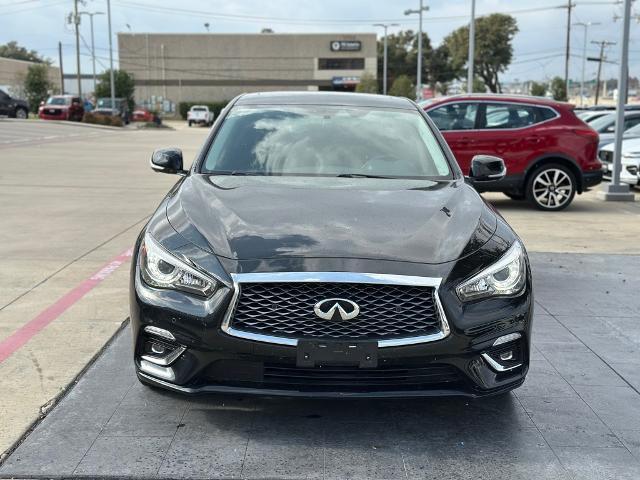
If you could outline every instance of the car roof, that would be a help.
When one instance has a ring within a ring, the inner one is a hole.
[[[416,110],[415,104],[406,98],[371,94],[340,92],[310,92],[294,91],[292,92],[262,92],[245,94],[239,97],[235,104],[240,105],[334,105],[389,108]]]
[[[571,104],[566,102],[562,102],[547,98],[527,95],[501,94],[482,93],[475,94],[460,94],[435,98],[429,105],[424,105],[423,108],[428,108],[443,103],[449,103],[453,101],[482,101],[487,102],[494,101],[506,101],[516,103],[523,103],[534,104],[544,106],[570,108],[575,107]]]

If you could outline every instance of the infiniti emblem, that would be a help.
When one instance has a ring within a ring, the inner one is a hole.
[[[314,309],[315,314],[321,319],[338,321],[339,320],[349,320],[358,316],[360,309],[358,305],[354,302],[346,299],[338,298],[331,298],[322,300],[315,304]]]

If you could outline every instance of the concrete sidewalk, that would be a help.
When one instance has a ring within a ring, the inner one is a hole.
[[[530,373],[524,386],[507,396],[473,401],[462,398],[395,400],[325,400],[277,399],[224,396],[185,397],[142,387],[133,375],[129,329],[123,331],[74,388],[0,467],[0,476],[63,478],[68,477],[151,478],[427,478],[450,479],[594,479],[637,480],[640,476],[640,288],[639,256],[555,254],[532,254],[537,303],[534,330],[534,349]]]

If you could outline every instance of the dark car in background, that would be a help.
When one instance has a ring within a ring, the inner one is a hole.
[[[316,92],[242,94],[222,111],[192,167],[185,171],[180,149],[158,149],[151,158],[153,170],[181,176],[137,238],[132,262],[130,300],[136,374],[142,383],[185,393],[212,392],[325,397],[461,395],[482,396],[503,393],[521,385],[528,370],[533,306],[532,279],[524,246],[505,220],[469,185],[437,128],[420,107],[405,98],[360,94]],[[476,184],[500,178],[506,173],[502,159],[476,155],[468,171]]]
[[[50,97],[40,105],[38,113],[39,118],[45,120],[62,120],[81,121],[84,114],[84,103],[80,97],[68,95],[56,95]]]
[[[479,154],[494,155],[503,158],[507,167],[506,178],[477,186],[480,191],[499,191],[514,199],[527,199],[538,208],[544,210],[562,210],[570,204],[575,196],[600,183],[602,179],[602,166],[598,158],[598,133],[575,116],[572,105],[537,97],[482,94],[453,96],[435,100],[423,107],[439,128],[454,154],[463,172],[469,174],[473,156]]]
[[[23,100],[14,98],[2,90],[0,90],[0,116],[7,116],[13,118],[24,119],[28,118],[29,108],[27,102]]]
[[[114,98],[115,106],[112,106],[111,98],[98,98],[96,102],[96,107],[92,112],[96,114],[121,117],[123,124],[130,124],[130,113],[127,100],[123,98]]]

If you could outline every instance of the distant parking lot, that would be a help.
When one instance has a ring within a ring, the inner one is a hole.
[[[640,306],[638,300],[640,261],[640,203],[603,203],[590,191],[562,212],[546,213],[498,194],[485,194],[514,227],[532,254],[537,300],[531,372],[524,386],[511,395],[477,402],[462,399],[354,402],[325,402],[217,397],[189,399],[141,388],[132,375],[129,332],[122,331],[65,399],[49,415],[1,465],[0,476],[53,477],[174,478],[178,477],[381,478],[640,479]],[[0,119],[0,200],[3,206],[3,226],[0,230],[0,334],[0,452],[7,451],[43,413],[41,407],[59,395],[124,322],[128,315],[128,263],[126,254],[142,225],[177,178],[151,172],[148,159],[154,147],[181,146],[188,162],[194,157],[208,130],[176,123],[173,130],[116,130],[74,124]],[[89,293],[68,295],[90,285]]]

